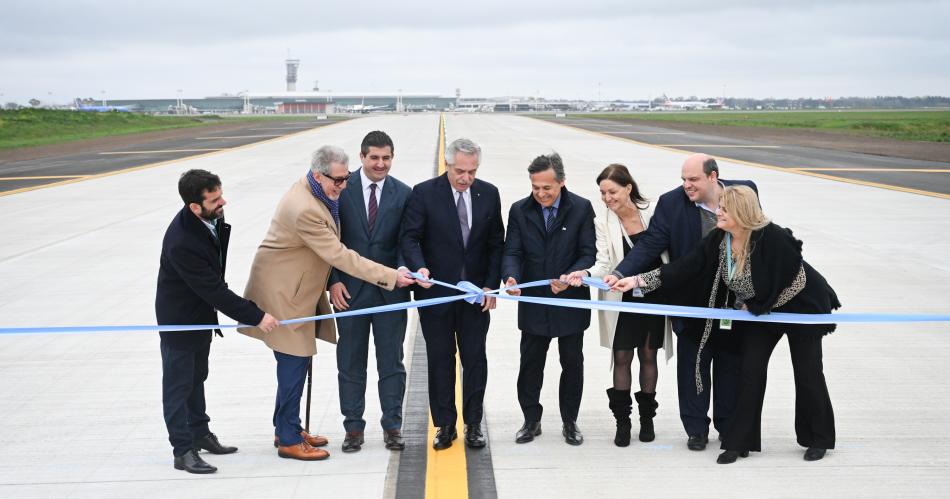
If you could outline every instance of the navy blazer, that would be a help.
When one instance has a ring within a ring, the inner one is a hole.
[[[227,251],[231,228],[222,218],[219,222],[217,231],[221,246],[220,253],[218,246],[208,227],[185,206],[168,225],[163,241],[157,284],[155,305],[157,324],[162,325],[187,324],[218,324],[216,310],[243,324],[258,325],[265,314],[252,302],[230,291],[224,279]],[[211,329],[181,332],[160,332],[162,340],[174,349],[187,350],[197,349],[211,342]]]
[[[369,231],[367,211],[363,196],[362,178],[358,170],[352,173],[351,179],[339,198],[341,241],[346,247],[355,251],[364,257],[389,267],[396,268],[405,265],[399,246],[399,237],[401,221],[411,190],[407,185],[390,175],[386,177],[379,200],[377,215],[373,232]],[[350,296],[350,304],[359,306],[360,294],[363,289],[380,291],[386,304],[409,301],[409,288],[396,288],[390,292],[372,285],[364,287],[365,281],[335,269],[331,273],[328,285],[341,282],[345,285]]]
[[[562,188],[558,210],[549,230],[545,230],[542,207],[531,195],[514,203],[510,210],[502,267],[502,276],[506,281],[509,276],[521,283],[544,279],[551,279],[578,270],[585,270],[594,265],[596,258],[596,232],[594,222],[594,211],[589,201]],[[555,307],[521,302],[518,306],[518,326],[521,331],[535,335],[555,337],[579,333],[590,327],[591,310],[562,307]],[[522,289],[523,296],[581,299],[590,300],[590,291],[585,287],[569,287],[555,296],[549,286],[539,286]]]
[[[678,187],[660,196],[649,225],[634,247],[616,267],[615,272],[627,277],[652,270],[652,265],[664,251],[668,250],[670,261],[673,262],[687,254],[700,245],[703,238],[700,208],[689,199],[682,187]],[[666,297],[670,304],[706,307],[708,300],[704,301],[702,286],[695,286],[688,289],[683,288]],[[698,341],[704,326],[704,320],[672,318],[673,329],[678,333],[686,333]],[[735,185],[747,185],[758,193],[757,186],[750,180],[720,180],[724,186]]]
[[[472,203],[472,214],[471,227],[467,246],[463,246],[461,231],[453,190],[445,174],[417,184],[413,189],[403,216],[400,246],[407,266],[412,272],[424,267],[429,269],[432,278],[455,284],[460,280],[461,271],[464,265],[467,280],[480,287],[495,288],[500,284],[501,259],[504,243],[504,230],[498,189],[492,184],[476,179],[470,187]],[[414,291],[417,299],[425,299],[459,294],[456,290],[435,285],[428,289],[419,288]]]

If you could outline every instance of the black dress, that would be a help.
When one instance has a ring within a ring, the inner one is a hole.
[[[649,337],[649,349],[655,349],[662,348],[665,330],[665,316],[631,313],[619,313],[613,344],[613,350],[632,350],[645,346]],[[660,300],[656,296],[651,296],[640,298],[634,298],[630,292],[622,294],[622,302],[629,303],[654,303]],[[632,248],[624,237],[623,246],[625,256]],[[658,258],[651,264],[650,268],[659,268],[662,264],[662,260]],[[630,236],[631,241],[635,244],[644,232]]]

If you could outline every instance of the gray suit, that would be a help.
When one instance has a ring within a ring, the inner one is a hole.
[[[364,413],[369,335],[372,327],[377,362],[379,399],[383,413],[381,423],[384,430],[402,428],[402,402],[405,390],[406,374],[403,362],[403,349],[407,320],[405,310],[337,319],[339,338],[337,348],[339,395],[345,430],[349,432],[365,431]],[[355,171],[339,199],[341,226],[341,242],[364,257],[387,266],[396,268],[404,265],[398,243],[402,215],[411,190],[408,186],[391,176],[386,177],[379,199],[378,212],[373,231],[369,229],[366,206],[364,202],[362,178],[359,171]],[[408,288],[399,288],[389,291],[367,285],[361,280],[334,269],[331,275],[329,285],[342,281],[351,297],[348,301],[351,310],[409,301],[410,297]]]

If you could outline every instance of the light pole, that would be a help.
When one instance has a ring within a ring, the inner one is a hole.
[[[102,100],[102,106],[107,106],[107,103],[105,95],[105,90],[101,90],[102,97],[101,102]]]
[[[183,113],[182,106],[183,108],[182,93],[182,89],[177,89],[177,95],[176,114],[181,114]]]

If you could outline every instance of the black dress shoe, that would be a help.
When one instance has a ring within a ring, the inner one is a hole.
[[[708,443],[708,434],[701,435],[690,435],[688,439],[687,446],[689,450],[698,451],[706,450],[705,449]]]
[[[174,468],[196,474],[208,474],[216,472],[217,468],[204,461],[198,454],[197,449],[191,449],[183,455],[174,457]]]
[[[540,436],[542,433],[540,422],[530,421],[525,421],[522,427],[516,434],[516,443],[525,443],[533,441],[536,436]]]
[[[720,454],[717,458],[717,464],[730,464],[736,462],[739,457],[745,458],[749,456],[749,451],[741,451],[743,452],[727,450]]]
[[[446,449],[452,446],[452,441],[458,437],[455,425],[453,424],[439,427],[432,444],[435,450],[441,450]]]
[[[467,424],[465,428],[465,441],[467,446],[471,448],[484,448],[487,444],[487,440],[481,430],[480,424],[476,423],[477,424]]]
[[[577,426],[575,422],[563,423],[562,435],[565,437],[565,442],[571,445],[576,446],[581,445],[584,439],[583,435]]]
[[[826,449],[813,447],[809,447],[804,454],[804,461],[815,461],[820,460],[824,457],[826,453]]]
[[[357,452],[361,450],[361,446],[364,442],[364,434],[361,432],[347,432],[342,445],[342,451],[348,453]]]
[[[218,440],[214,433],[210,433],[193,443],[193,447],[197,450],[203,449],[213,454],[230,454],[238,451],[238,447],[228,446],[223,446]]]
[[[392,429],[390,430],[384,430],[384,437],[385,447],[390,450],[403,450],[405,446],[404,442],[399,429]]]

